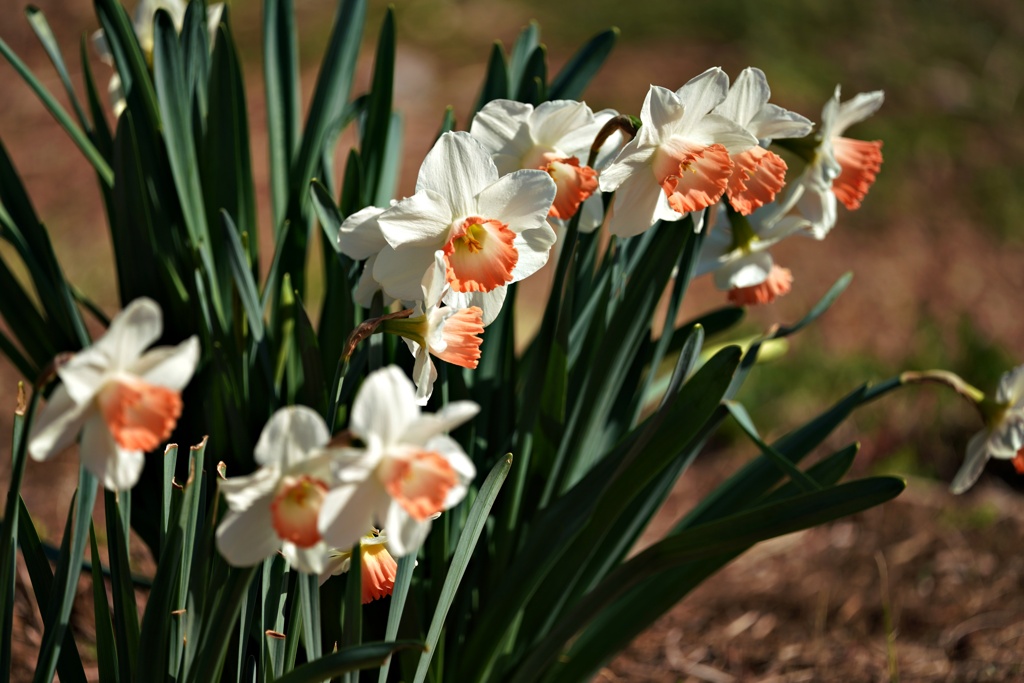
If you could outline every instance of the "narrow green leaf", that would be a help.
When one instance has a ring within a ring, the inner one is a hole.
[[[385,642],[394,641],[397,637],[407,597],[409,592],[416,563],[416,557],[412,553],[397,559],[397,571],[391,598],[385,635]],[[382,664],[378,677],[378,683],[386,683],[391,663],[390,657]]]
[[[842,294],[852,281],[853,277],[852,272],[848,272],[839,278],[817,304],[799,321],[792,325],[780,327],[773,337],[779,338],[791,335],[813,322],[830,308],[838,297]]]
[[[361,541],[357,541],[351,551],[351,570],[346,574],[342,631],[342,640],[340,644],[343,648],[359,646],[363,641],[363,626],[361,574],[362,561],[362,552]],[[349,683],[358,683],[352,676],[346,675],[345,680]]]
[[[259,295],[237,228],[227,211],[221,210],[221,217],[228,260],[242,307],[245,313],[254,342],[258,343],[265,335],[263,312]]]
[[[130,511],[130,497],[124,492],[116,493],[105,490],[104,495],[106,531],[108,546],[108,561],[110,569],[114,611],[116,646],[118,654],[119,680],[132,682],[136,664],[140,631],[137,605],[129,561],[129,543],[126,523],[124,519]]]
[[[132,113],[141,120],[145,119],[145,125],[153,129],[160,128],[160,116],[156,94],[149,73],[149,65],[135,35],[133,24],[125,10],[117,0],[94,0],[97,15],[105,40],[113,58],[130,111],[135,108],[135,102],[139,103],[143,110],[136,110]]]
[[[547,54],[545,45],[539,45],[533,52],[526,64],[518,84],[516,100],[536,105],[548,99],[547,90]],[[511,84],[516,85],[517,81],[513,80]]]
[[[802,494],[781,502],[767,505],[676,534],[651,546],[621,566],[584,597],[517,669],[510,683],[525,683],[539,680],[559,656],[560,650],[602,610],[645,579],[684,563],[704,559],[739,550],[757,542],[814,526],[876,506],[893,498],[905,488],[904,480],[890,477],[877,477],[839,485],[826,490]]]
[[[72,119],[65,109],[60,105],[54,97],[38,80],[29,69],[2,39],[0,39],[0,55],[6,59],[35,93],[50,113],[57,121],[95,169],[100,178],[108,187],[113,185],[113,173],[108,163],[86,134]]]
[[[116,683],[119,679],[119,671],[117,663],[117,654],[104,580],[101,570],[100,556],[93,527],[90,523],[90,540],[94,610],[94,620],[96,631],[96,646],[97,664],[101,681],[111,681]]]
[[[744,407],[740,404],[733,401],[725,401],[724,404],[736,422],[747,435],[769,460],[778,467],[781,473],[787,476],[804,492],[812,492],[822,489],[817,483],[800,470],[784,456],[766,443],[759,436],[751,418]]]
[[[177,625],[183,615],[174,613],[180,608],[175,602],[182,562],[182,550],[184,538],[182,527],[176,521],[169,526],[166,550],[161,552],[153,587],[148,598],[139,637],[139,651],[146,654],[137,660],[136,680],[156,681],[166,679],[170,665],[172,651],[177,651],[178,644],[171,641],[176,629],[172,629],[172,620]]]
[[[298,577],[299,591],[299,599],[302,605],[303,615],[302,623],[304,643],[308,660],[312,661],[320,658],[322,653],[321,642],[321,628],[319,582],[319,577],[315,574],[304,574]]]
[[[450,565],[427,633],[426,650],[420,657],[414,678],[414,683],[421,683],[425,680],[429,665],[446,619],[448,612],[476,546],[479,538],[487,522],[490,510],[512,465],[512,455],[508,454],[497,462],[485,480],[469,512],[467,524],[460,536]]]
[[[364,173],[364,200],[367,205],[376,205],[379,199],[378,190],[381,186],[381,173],[385,166],[391,115],[395,61],[395,28],[393,8],[389,7],[386,11],[377,45],[372,83],[367,103],[361,140],[360,149]],[[385,205],[391,196],[383,198],[379,205]]]
[[[586,87],[600,69],[618,39],[620,32],[617,28],[611,28],[595,36],[574,55],[552,81],[549,91],[549,98],[553,100],[580,100]]]
[[[496,41],[493,45],[489,59],[482,89],[474,109],[474,113],[484,107],[487,103],[497,99],[510,99],[512,94],[509,83],[509,69],[503,47],[500,41]],[[448,116],[448,110],[446,110],[446,120]],[[443,125],[441,133],[445,132]]]
[[[341,225],[344,219],[334,202],[329,190],[315,177],[310,183],[310,193],[312,205],[329,244],[337,251],[338,239]]]
[[[276,683],[319,683],[341,674],[358,670],[379,667],[395,652],[412,649],[419,649],[424,646],[419,641],[403,640],[404,641],[368,643],[353,647],[340,649],[336,652],[298,667],[282,677],[276,679]]]
[[[109,125],[106,118],[106,105],[100,96],[95,82],[90,62],[87,44],[87,37],[82,35],[79,46],[79,54],[89,109],[92,119],[92,139],[98,150],[105,158],[110,159],[113,151],[113,141]]]
[[[509,82],[514,91],[518,90],[528,71],[529,63],[539,46],[540,33],[539,24],[535,21],[531,21],[520,33],[512,49],[509,62]]]
[[[91,132],[89,122],[77,97],[69,76],[61,51],[43,12],[38,7],[28,6],[25,10],[26,16],[32,28],[54,66],[75,112],[80,124],[87,132]]]
[[[81,570],[87,533],[97,489],[97,479],[84,468],[80,468],[78,488],[73,507],[73,523],[69,520],[69,543],[62,550],[49,600],[44,615],[45,629],[34,679],[35,683],[51,683],[55,671],[67,628]]]
[[[272,212],[272,224],[276,232],[284,220],[288,202],[289,172],[293,165],[299,131],[300,101],[300,82],[298,66],[298,52],[292,0],[265,0],[263,8],[263,31],[264,79],[266,94],[267,117],[270,163],[270,181]]]

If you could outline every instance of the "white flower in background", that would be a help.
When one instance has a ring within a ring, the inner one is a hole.
[[[144,464],[144,454],[157,448],[170,436],[182,411],[181,392],[194,374],[200,355],[199,340],[194,336],[174,347],[160,347],[143,352],[162,335],[162,316],[158,305],[150,299],[141,298],[132,302],[112,320],[106,334],[89,347],[75,354],[56,369],[61,382],[53,392],[32,427],[28,449],[34,460],[46,460],[70,445],[81,431],[80,458],[85,468],[97,476],[106,488],[114,491],[129,489],[137,482]]]
[[[600,177],[601,191],[616,193],[609,210],[608,228],[612,234],[625,237],[642,233],[658,220],[675,221],[682,219],[687,213],[700,211],[714,205],[725,192],[733,169],[730,155],[745,151],[757,144],[757,139],[738,124],[711,111],[725,100],[728,89],[728,78],[720,68],[712,68],[692,80],[675,92],[656,86],[651,86],[641,111],[642,126],[634,139],[627,144]]]
[[[148,64],[152,67],[154,46],[154,22],[156,12],[162,9],[168,13],[177,32],[181,33],[189,0],[140,0],[134,11],[132,25],[141,49]],[[108,85],[108,91],[115,116],[120,116],[126,106],[125,95],[120,77],[115,71]],[[92,35],[93,44],[101,60],[112,67],[116,66],[103,30],[101,28]],[[211,46],[215,40],[217,28],[222,18],[224,3],[217,3],[207,7],[207,25]]]
[[[1024,403],[1024,365],[1018,367],[1002,375],[997,390],[994,404],[988,412],[985,428],[973,436],[968,443],[965,461],[952,482],[950,489],[955,495],[965,492],[978,480],[989,458],[1012,459],[1019,472],[1024,470]]]
[[[325,450],[330,438],[327,425],[319,414],[306,406],[291,406],[276,411],[265,426],[254,450],[254,460],[261,467],[250,475],[229,478],[219,483],[229,509],[216,532],[217,548],[232,566],[253,566],[280,549],[290,564],[305,573],[321,573],[326,565],[329,548],[321,538],[316,521],[332,480],[331,451]]]
[[[362,603],[366,604],[392,594],[397,572],[397,563],[388,550],[386,533],[375,529],[360,539],[361,569],[360,580]],[[344,574],[350,570],[353,553],[351,549],[330,549],[328,563],[320,576],[321,585],[333,575]]]
[[[712,217],[713,225],[704,240],[697,269],[697,275],[712,273],[716,288],[727,292],[730,301],[738,305],[751,305],[766,304],[791,291],[792,273],[775,263],[768,249],[787,237],[802,232],[808,225],[806,220],[790,212],[790,205],[771,204],[746,217],[736,212],[726,217],[727,211],[722,203]]]
[[[432,388],[437,376],[437,370],[431,358],[433,356],[452,364],[474,370],[478,365],[482,340],[480,336],[484,331],[482,312],[479,307],[459,308],[442,305],[442,299],[449,287],[445,280],[444,252],[439,250],[435,254],[436,267],[428,270],[422,284],[423,300],[417,301],[411,317],[385,320],[382,325],[382,331],[401,335],[415,358],[413,373],[417,400],[420,405],[425,405],[432,394]]]
[[[882,164],[881,141],[865,141],[841,137],[848,127],[866,119],[877,111],[884,101],[884,93],[880,91],[859,94],[850,100],[840,103],[840,87],[836,86],[833,97],[823,107],[820,140],[806,169],[792,185],[791,191],[803,193],[796,208],[811,222],[810,233],[818,239],[823,239],[836,223],[838,198],[849,210],[857,209],[873,183]]]
[[[585,164],[591,147],[600,129],[616,113],[608,110],[596,116],[585,103],[568,100],[547,101],[537,106],[503,99],[488,102],[475,116],[469,131],[491,155],[501,176],[520,169],[538,169],[546,171],[556,183],[557,192],[548,216],[566,221],[576,213],[582,203],[598,190],[597,172]]]
[[[477,415],[480,406],[470,401],[451,402],[436,414],[421,414],[412,382],[394,365],[369,374],[358,393],[352,408],[349,431],[363,442],[364,448],[344,448],[335,452],[336,487],[327,493],[320,512],[320,532],[331,547],[350,548],[371,528],[384,528],[391,552],[398,557],[416,551],[429,531],[433,516],[458,504],[466,494],[467,486],[475,475],[475,468],[460,446],[445,434]]]
[[[807,136],[814,125],[807,118],[769,103],[770,91],[765,75],[760,69],[749,67],[744,69],[732,84],[724,101],[714,109],[713,113],[723,116],[741,126],[758,139],[759,143],[745,151],[729,155],[735,166],[727,184],[726,194],[732,207],[745,216],[771,202],[784,185],[787,165],[778,155],[765,149],[774,138],[792,138]]]
[[[443,250],[446,280],[450,288],[443,301],[458,310],[475,306],[481,308],[485,326],[494,320],[500,310],[507,285],[531,275],[545,264],[556,236],[546,220],[557,190],[546,171],[520,170],[499,178],[498,170],[486,150],[465,131],[443,134],[428,154],[419,171],[415,195],[400,201],[376,217],[382,234],[389,246],[378,253],[373,269],[373,277],[387,295],[405,301],[416,301],[421,295],[421,283],[428,269],[435,268],[435,251]]]

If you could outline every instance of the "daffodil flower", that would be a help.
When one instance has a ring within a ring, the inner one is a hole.
[[[158,305],[150,299],[141,298],[134,301],[112,320],[106,334],[89,347],[77,353],[56,369],[62,384],[56,387],[32,428],[28,449],[34,460],[47,460],[70,445],[81,431],[80,454],[83,466],[98,477],[106,488],[114,491],[129,489],[137,482],[144,464],[144,454],[157,448],[170,436],[182,411],[181,392],[193,376],[200,354],[198,339],[194,336],[174,347],[160,347],[143,352],[162,335],[162,316]]]
[[[382,323],[383,332],[401,335],[415,358],[413,372],[417,402],[425,406],[432,393],[432,388],[438,374],[431,356],[468,369],[476,369],[481,355],[481,335],[484,331],[482,312],[479,307],[458,308],[441,304],[449,287],[444,279],[445,267],[443,250],[435,252],[436,267],[427,271],[422,285],[423,299],[417,302],[411,316],[407,318],[391,318]]]
[[[349,431],[365,445],[341,449],[334,454],[336,486],[326,494],[319,516],[319,530],[326,542],[337,548],[350,548],[371,528],[383,528],[387,531],[390,550],[397,558],[416,550],[427,536],[433,516],[461,502],[475,473],[475,468],[458,443],[445,434],[477,415],[480,406],[470,401],[451,402],[436,414],[421,414],[412,382],[394,365],[369,374],[353,403]]]
[[[731,205],[737,212],[746,215],[771,202],[784,185],[787,166],[783,159],[766,148],[774,138],[790,138],[807,136],[812,128],[812,123],[804,117],[769,103],[770,91],[765,75],[760,69],[750,67],[744,69],[732,84],[724,101],[714,109],[713,113],[723,116],[738,124],[758,139],[760,144],[730,155],[734,168],[727,185],[726,194]]]
[[[626,237],[642,233],[658,220],[677,221],[689,213],[701,211],[716,204],[726,191],[733,169],[731,155],[746,151],[757,144],[757,139],[741,126],[713,110],[725,100],[728,89],[728,76],[718,67],[707,70],[675,92],[656,86],[651,86],[641,111],[642,126],[634,139],[626,145],[600,177],[601,191],[616,193],[609,210],[608,227],[611,234]]]
[[[303,572],[320,574],[327,564],[329,547],[323,542],[318,527],[318,516],[333,479],[331,468],[331,451],[326,449],[330,436],[327,425],[319,414],[305,406],[291,406],[276,411],[265,426],[255,447],[254,458],[260,467],[250,475],[229,478],[219,483],[229,510],[216,532],[217,547],[229,564],[236,566],[252,566],[280,550],[290,564]]]
[[[518,170],[501,178],[488,152],[466,132],[444,133],[424,159],[417,179],[416,193],[382,212],[376,219],[388,247],[378,253],[373,268],[373,278],[388,296],[405,301],[416,301],[421,295],[420,285],[427,270],[435,267],[435,251],[442,250],[448,291],[444,302],[458,310],[478,306],[482,311],[485,326],[495,319],[504,301],[506,286],[530,275],[546,264],[555,236],[546,219],[556,193],[555,183],[544,170]]]
[[[366,604],[392,594],[397,572],[397,562],[389,552],[387,534],[383,531],[375,529],[360,539],[361,573],[360,580],[362,603]],[[340,575],[350,571],[353,552],[349,549],[330,549],[329,558],[324,570],[320,575],[320,585],[333,575]]]
[[[723,204],[719,204],[711,219],[712,224],[702,246],[696,274],[713,273],[714,283],[719,290],[726,291],[731,302],[738,305],[751,305],[766,304],[789,292],[792,284],[792,272],[775,263],[768,250],[780,241],[792,235],[801,233],[808,225],[807,220],[791,212],[791,204],[772,203],[756,211],[749,216],[744,216],[738,212],[729,213]]]
[[[964,493],[977,481],[990,458],[1011,459],[1020,472],[1024,463],[1024,365],[1002,374],[993,403],[983,400],[978,404],[985,416],[985,427],[971,438],[967,445],[965,461],[953,480],[949,490],[956,494]]]
[[[568,100],[547,101],[537,106],[503,99],[488,102],[475,116],[469,132],[491,154],[500,175],[505,175],[520,169],[538,169],[546,171],[556,183],[557,190],[554,202],[549,212],[550,217],[563,220],[571,218],[583,203],[598,190],[597,171],[584,163],[595,138],[605,122],[616,115],[613,110],[605,110],[595,115],[585,103]]]
[[[817,146],[808,154],[809,162],[801,175],[792,185],[791,191],[803,193],[797,206],[800,213],[810,221],[810,234],[822,240],[834,226],[837,218],[837,199],[849,210],[857,209],[873,183],[882,164],[881,141],[866,141],[841,137],[847,128],[866,119],[877,111],[884,101],[884,93],[880,91],[859,94],[845,102],[840,103],[840,87],[836,86],[833,96],[823,107],[822,123]]]

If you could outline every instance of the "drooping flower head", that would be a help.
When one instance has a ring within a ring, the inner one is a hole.
[[[439,250],[435,254],[436,268],[427,271],[422,286],[423,299],[417,301],[410,317],[386,320],[381,326],[384,332],[401,335],[415,357],[413,372],[417,400],[420,405],[425,405],[431,395],[437,372],[431,356],[452,364],[475,370],[481,356],[482,334],[484,330],[481,308],[475,306],[459,308],[442,304],[442,299],[450,288],[445,279],[444,252]]]
[[[985,428],[974,435],[968,443],[965,461],[952,482],[950,489],[955,495],[965,492],[978,480],[987,461],[992,458],[1013,460],[1019,472],[1024,461],[1024,366],[1019,366],[1001,376],[994,402],[987,404]]]
[[[446,282],[450,286],[444,302],[458,309],[480,307],[485,326],[495,319],[504,299],[506,286],[536,272],[547,260],[555,235],[546,220],[557,190],[549,174],[539,170],[520,170],[499,178],[498,170],[487,151],[466,132],[444,133],[426,157],[420,169],[415,193],[381,213],[376,220],[388,246],[378,253],[373,269],[373,279],[380,284],[386,295],[405,301],[419,300],[424,274],[435,265],[434,252],[442,250]]]
[[[808,166],[787,191],[801,194],[796,208],[811,222],[810,233],[818,239],[823,239],[836,223],[838,198],[849,211],[857,209],[873,183],[882,164],[881,141],[865,141],[841,137],[848,127],[866,119],[877,111],[884,101],[884,93],[880,91],[859,94],[846,102],[840,102],[840,87],[836,86],[833,97],[824,105],[818,145],[810,152]]]
[[[318,517],[324,500],[333,481],[330,451],[325,449],[330,437],[327,425],[319,414],[304,406],[290,406],[276,411],[265,426],[254,449],[254,460],[260,467],[250,475],[229,478],[219,483],[229,509],[216,532],[217,548],[229,563],[235,566],[252,566],[279,550],[292,565],[306,573],[320,573],[326,565],[329,547],[322,540],[318,527]]]
[[[106,488],[114,491],[129,489],[137,482],[144,464],[144,453],[155,450],[170,436],[182,411],[181,392],[191,379],[199,360],[199,341],[194,335],[175,347],[160,347],[144,351],[162,335],[162,316],[158,305],[150,299],[140,298],[131,303],[113,319],[104,336],[56,368],[61,381],[33,425],[28,448],[30,455],[37,460],[46,460],[70,445],[81,431],[80,455],[83,465],[100,479]]]
[[[362,603],[366,604],[392,594],[397,572],[397,563],[388,550],[386,532],[375,529],[360,539],[361,570],[360,580]],[[331,549],[326,567],[320,576],[321,586],[330,576],[344,574],[350,570],[353,553],[351,549]]]
[[[760,69],[750,67],[744,69],[732,84],[724,101],[714,109],[714,113],[725,117],[741,126],[758,139],[760,144],[730,155],[734,168],[725,192],[731,205],[737,212],[746,215],[771,202],[784,185],[787,166],[783,159],[766,148],[774,138],[789,138],[806,136],[812,130],[812,123],[804,117],[770,103],[770,90],[765,75]]]
[[[600,177],[601,191],[616,192],[609,213],[608,225],[611,234],[626,237],[643,232],[658,220],[675,221],[692,212],[700,211],[714,205],[726,191],[733,169],[731,155],[746,151],[757,144],[757,139],[741,126],[713,110],[725,100],[728,90],[728,76],[719,68],[712,68],[692,80],[675,92],[656,86],[651,86],[641,111],[642,126],[634,139],[626,145]]]
[[[452,402],[435,414],[421,414],[413,385],[397,366],[390,366],[369,374],[353,403],[349,431],[363,443],[363,447],[343,448],[335,456],[336,486],[326,496],[320,515],[320,532],[330,545],[340,548],[352,547],[371,528],[381,528],[386,532],[392,553],[399,557],[416,550],[428,533],[433,516],[456,505],[465,496],[468,485],[475,475],[475,468],[460,446],[445,433],[471,419],[479,410],[478,405],[468,401]]]
[[[789,292],[792,284],[792,272],[776,264],[768,249],[783,239],[803,231],[808,225],[806,220],[790,211],[791,205],[772,203],[745,217],[737,211],[728,211],[722,203],[712,215],[712,225],[703,243],[696,274],[713,273],[715,287],[728,293],[729,301],[738,305],[753,305],[766,304]]]

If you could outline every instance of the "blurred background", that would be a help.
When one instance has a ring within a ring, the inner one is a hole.
[[[721,65],[732,77],[748,65],[767,73],[774,102],[816,120],[837,83],[846,99],[861,91],[884,89],[886,103],[877,115],[847,132],[852,137],[884,140],[882,172],[859,211],[841,210],[837,226],[824,242],[794,239],[776,249],[777,261],[794,272],[794,292],[768,307],[750,311],[741,333],[757,334],[772,323],[797,320],[845,271],[855,271],[854,282],[827,315],[792,341],[788,354],[756,369],[740,397],[769,438],[804,421],[864,381],[879,381],[907,369],[948,368],[988,392],[1001,374],[1024,359],[1024,8],[1009,0],[819,3],[812,0],[624,3],[611,0],[406,0],[395,4],[399,36],[395,105],[406,117],[402,195],[411,193],[420,161],[432,142],[447,104],[463,129],[478,95],[488,53],[495,38],[509,47],[524,24],[538,20],[553,74],[592,34],[617,25],[621,40],[585,97],[591,106],[637,115],[650,83],[675,89],[710,66]],[[829,445],[861,441],[860,471],[893,471],[912,476],[908,493],[882,510],[758,548],[703,587],[601,674],[608,680],[815,680],[846,665],[853,680],[890,680],[892,658],[915,680],[1012,680],[1024,675],[1018,654],[1023,632],[1019,549],[1024,538],[1024,509],[1014,489],[1022,485],[1007,462],[993,464],[975,491],[957,500],[945,493],[969,436],[981,426],[975,413],[950,394],[931,388],[901,391],[854,415]],[[89,167],[8,64],[0,64],[0,133],[49,229],[69,279],[109,311],[117,310],[111,252],[96,183]],[[259,2],[238,0],[229,9],[246,72],[257,188],[265,188],[267,158],[261,71]],[[667,524],[755,451],[728,431],[682,483],[660,518]],[[26,498],[50,536],[60,531],[65,504],[73,484],[74,462],[29,463]],[[78,43],[99,26],[87,1],[37,0],[52,25],[79,88]],[[327,0],[295,0],[307,98],[330,30],[334,3]],[[14,2],[0,23],[1,36],[56,94],[60,83]],[[371,0],[356,94],[368,84],[374,42],[386,3]],[[708,282],[698,282],[686,304],[687,318],[726,303]],[[14,370],[2,363],[0,373],[6,404],[13,406]],[[259,228],[269,250],[269,201],[263,192]],[[7,408],[0,420],[0,451],[9,448]],[[98,83],[110,74],[86,46]],[[527,330],[535,317],[527,306],[519,313]]]

